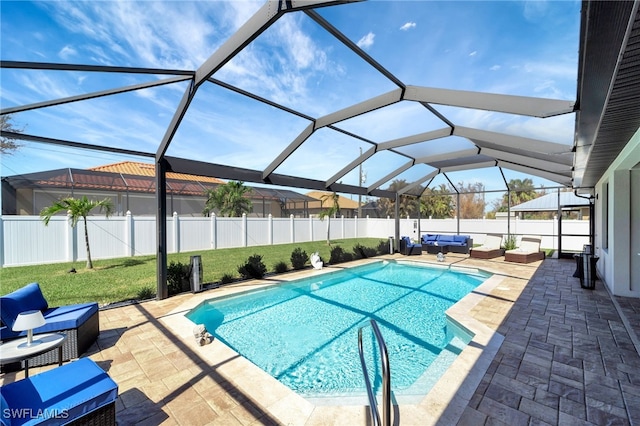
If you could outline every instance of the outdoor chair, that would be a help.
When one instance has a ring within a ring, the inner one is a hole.
[[[17,332],[11,329],[18,315],[22,312],[33,310],[40,310],[43,314],[46,323],[42,326],[34,329],[33,334],[58,332],[65,333],[67,337],[62,347],[62,353],[63,361],[77,358],[88,349],[96,340],[99,334],[99,313],[98,304],[94,302],[81,304],[67,305],[59,307],[49,307],[38,283],[31,283],[19,289],[0,298],[2,326],[0,330],[0,339],[4,341],[26,336],[27,331]],[[58,362],[58,353],[55,349],[29,360],[29,366],[40,366]]]
[[[402,236],[399,242],[400,247],[399,248],[401,254],[408,255],[422,255],[422,243],[412,243],[411,240],[408,236]]]
[[[481,246],[477,247],[473,247],[470,251],[470,257],[480,259],[492,259],[504,255],[505,250],[501,248],[502,244],[502,235],[494,234],[487,234],[485,238],[484,242]]]
[[[541,237],[535,236],[523,236],[520,244],[518,248],[511,250],[507,250],[505,253],[505,261],[519,263],[530,263],[536,261],[543,260],[545,257],[545,252],[540,250]]]

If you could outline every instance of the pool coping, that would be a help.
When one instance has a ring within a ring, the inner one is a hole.
[[[373,258],[316,270],[306,270],[278,276],[277,280],[267,279],[220,287],[213,291],[206,291],[195,294],[182,304],[163,317],[161,321],[179,338],[220,374],[232,383],[248,397],[264,408],[276,419],[284,424],[301,425],[325,424],[329,421],[341,423],[366,422],[369,416],[368,405],[316,405],[296,393],[262,370],[217,339],[205,346],[199,346],[193,336],[194,324],[184,315],[206,300],[222,297],[315,275],[322,275],[349,267],[385,260],[444,267],[465,271],[481,269],[393,259]],[[503,276],[495,274],[445,312],[449,319],[474,335],[469,343],[435,384],[429,393],[418,404],[400,404],[394,407],[394,418],[399,418],[400,422],[410,424],[412,419],[419,420],[420,424],[455,424],[462,414],[504,339],[500,334],[473,318],[471,311],[477,304],[502,282]]]

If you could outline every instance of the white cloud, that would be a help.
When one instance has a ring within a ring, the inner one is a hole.
[[[72,47],[68,45],[66,45],[59,51],[58,56],[64,60],[68,60],[73,56],[77,55],[77,50]]]
[[[501,66],[496,64],[491,67],[490,68],[491,71],[496,71],[502,68],[501,67]]]
[[[400,27],[400,30],[406,31],[412,28],[414,28],[416,27],[416,23],[414,22],[408,22],[406,23]]]
[[[361,38],[357,43],[357,45],[361,48],[366,49],[370,48],[373,44],[374,42],[375,34],[371,32],[369,32],[369,33]]]
[[[470,54],[468,55],[472,57],[477,55],[477,51],[474,51],[470,53]]]

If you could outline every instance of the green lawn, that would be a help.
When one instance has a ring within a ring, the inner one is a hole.
[[[139,294],[146,289],[156,293],[156,256],[137,256],[133,257],[103,260],[94,260],[94,269],[90,270],[85,269],[85,261],[17,267],[0,268],[0,293],[4,295],[31,282],[38,282],[50,306],[54,306],[95,301],[101,305],[138,298]],[[309,256],[317,250],[325,262],[329,261],[331,248],[323,241],[242,248],[223,249],[174,254],[168,255],[168,263],[175,262],[190,264],[190,255],[201,255],[203,267],[203,283],[216,283],[226,274],[239,278],[237,267],[246,262],[248,257],[255,254],[261,255],[269,273],[273,272],[275,263],[282,261],[292,268],[290,259],[292,251],[296,248],[304,250]],[[360,244],[367,247],[377,247],[382,240],[374,238],[332,240],[332,246],[339,246],[346,252],[353,253],[353,245]],[[69,273],[70,268],[75,268],[76,273]]]

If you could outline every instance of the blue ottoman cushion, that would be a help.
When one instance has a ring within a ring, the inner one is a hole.
[[[3,386],[0,390],[3,400],[2,422],[7,425],[61,424],[76,419],[116,400],[118,393],[118,386],[90,357],[81,359],[16,382]]]

